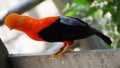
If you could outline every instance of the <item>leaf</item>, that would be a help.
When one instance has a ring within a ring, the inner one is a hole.
[[[69,4],[68,2],[63,10],[63,12],[67,12],[65,11],[69,10],[70,6],[70,2]]]
[[[102,11],[98,9],[98,10],[94,12],[94,18],[96,19],[100,18],[100,11]]]
[[[76,3],[72,3],[71,6],[72,7],[76,7],[78,5]]]
[[[120,38],[117,43],[117,48],[120,48]]]
[[[112,14],[112,19],[114,22],[114,23],[118,25],[118,26],[120,30],[120,11],[117,12]]]
[[[120,34],[120,24],[118,24],[117,26],[117,30]]]
[[[71,11],[68,12],[64,15],[67,16],[75,16],[77,14],[75,12]]]
[[[105,1],[103,0],[96,0],[98,3]]]
[[[96,11],[99,10],[95,7],[91,7],[91,9],[90,7],[85,16],[86,17],[87,17],[91,15]]]
[[[113,3],[115,1],[113,0],[107,0],[108,3]]]
[[[115,13],[115,11],[112,6],[108,5],[106,5],[102,7],[103,13],[103,17],[107,12],[111,12],[109,13],[113,14]]]
[[[80,13],[81,10],[79,9],[74,9],[66,13],[66,16],[74,16]]]
[[[89,3],[89,1],[85,0],[73,0],[74,3],[81,5],[88,5]]]
[[[94,2],[94,0],[87,0],[90,4]]]
[[[102,10],[103,12],[102,16],[103,16],[109,11],[106,10]]]

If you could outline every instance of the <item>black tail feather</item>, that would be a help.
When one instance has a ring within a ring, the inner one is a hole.
[[[105,36],[104,34],[97,30],[93,28],[95,31],[95,35],[96,35],[102,39],[103,41],[109,45],[111,45],[112,42],[109,37]]]
[[[111,45],[112,42],[109,37],[106,36],[100,32],[97,32],[96,35],[100,37],[100,39],[101,37],[103,41],[104,39],[104,43],[105,42],[109,45]]]

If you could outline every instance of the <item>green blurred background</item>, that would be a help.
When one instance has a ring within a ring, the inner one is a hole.
[[[92,26],[98,29],[99,30],[100,30],[105,34],[107,35],[112,39],[113,43],[111,47],[114,48],[119,48],[120,46],[120,0],[73,0],[72,3],[67,3],[64,9],[63,8],[63,12],[64,12],[66,16],[70,16],[79,17],[83,20],[87,22]]]

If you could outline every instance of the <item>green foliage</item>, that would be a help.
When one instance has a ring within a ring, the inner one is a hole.
[[[120,24],[118,24],[117,26],[117,30],[120,34]]]
[[[98,3],[105,1],[103,0],[96,0]]]
[[[94,1],[92,0],[73,0],[74,2],[75,3],[79,5],[89,5]]]
[[[77,16],[79,15],[84,17],[81,19],[91,22],[95,22],[92,24],[99,23],[99,25],[101,25],[102,30],[107,32],[105,33],[108,34],[111,38],[113,42],[112,46],[114,47],[112,48],[120,48],[120,0],[73,0],[73,3],[67,3],[67,4],[63,11],[64,12],[66,16]]]
[[[91,7],[91,9],[90,7],[86,13],[85,17],[87,17],[94,13],[98,10],[96,7]]]
[[[78,14],[79,14],[79,13],[81,9],[77,4],[74,3],[70,4],[68,2],[63,10],[63,12],[66,12],[66,14],[64,15],[69,16],[74,16]],[[73,11],[74,11],[74,12],[73,13]]]

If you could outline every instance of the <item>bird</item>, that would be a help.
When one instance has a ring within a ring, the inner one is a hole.
[[[56,52],[52,54],[52,58],[55,58],[57,55],[60,59],[64,53],[69,52],[73,50],[73,48],[71,47],[74,42],[74,40],[84,39],[89,37],[93,35],[95,35],[101,38],[106,44],[111,45],[112,41],[111,40],[108,36],[104,35],[103,33],[92,27],[87,23],[83,21],[78,18],[67,16],[51,16],[39,19],[36,19],[32,17],[23,15],[16,13],[11,13],[6,16],[4,22],[5,20],[5,25],[11,30],[13,29],[24,32],[26,34],[32,39],[37,41],[52,42],[64,42],[63,47],[62,47]]]

